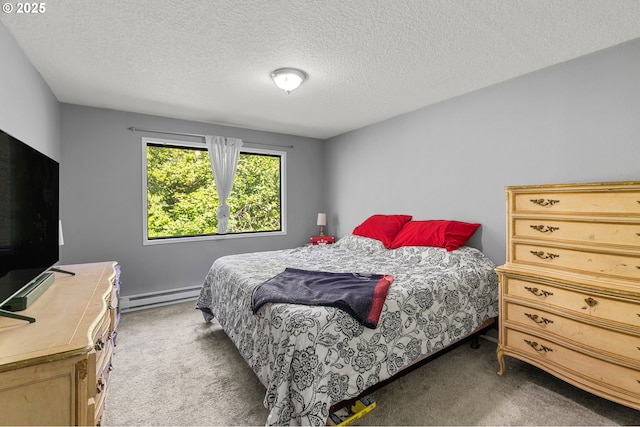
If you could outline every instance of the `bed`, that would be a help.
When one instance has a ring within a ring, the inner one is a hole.
[[[426,246],[405,246],[389,250],[380,240],[349,233],[332,245],[320,245],[281,250],[224,256],[215,260],[207,275],[196,305],[207,321],[216,319],[266,388],[264,405],[270,411],[266,425],[325,425],[331,405],[356,398],[365,390],[392,377],[423,359],[468,337],[480,327],[497,316],[497,278],[492,261],[476,248],[463,246],[455,250]],[[393,276],[393,283],[389,288],[376,329],[366,327],[344,311],[334,307],[278,303],[265,304],[254,315],[251,296],[262,283],[280,273],[288,267],[317,271],[379,273]]]

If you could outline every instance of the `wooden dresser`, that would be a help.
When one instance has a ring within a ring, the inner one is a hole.
[[[97,425],[101,423],[118,320],[119,268],[115,262],[62,266],[64,270],[75,272],[75,276],[56,273],[55,282],[32,304],[22,314],[36,318],[35,324],[0,316],[0,425]]]
[[[500,281],[499,343],[497,353],[501,376],[505,371],[504,355],[508,355],[526,361],[578,387],[608,399],[640,410],[640,181],[632,182],[618,182],[507,187],[507,263],[497,268]]]

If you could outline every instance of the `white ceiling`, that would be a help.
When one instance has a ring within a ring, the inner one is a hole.
[[[115,109],[324,139],[567,60],[640,37],[640,0],[180,0],[49,0],[42,14],[2,13],[0,18],[61,102]],[[279,67],[297,67],[309,73],[309,80],[289,95],[275,87],[268,74]]]

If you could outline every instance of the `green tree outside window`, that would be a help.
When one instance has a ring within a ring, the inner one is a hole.
[[[192,236],[216,235],[217,229],[216,212],[219,202],[207,149],[191,147],[149,144],[146,144],[147,170],[147,239],[157,239]],[[243,151],[239,157],[233,189],[227,201],[230,208],[230,213],[228,234],[276,231],[282,230],[281,175],[281,157],[277,155],[255,153]]]

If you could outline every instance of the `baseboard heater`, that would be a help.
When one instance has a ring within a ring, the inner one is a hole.
[[[180,288],[170,290],[133,295],[129,296],[122,296],[120,299],[120,309],[124,312],[144,309],[183,302],[197,299],[202,286],[195,286]]]

